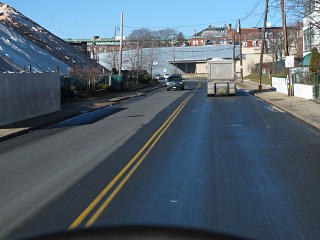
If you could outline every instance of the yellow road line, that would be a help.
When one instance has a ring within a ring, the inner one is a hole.
[[[148,141],[140,150],[127,164],[112,180],[99,194],[88,206],[76,219],[69,227],[68,229],[70,230],[75,228],[79,226],[82,222],[92,210],[101,200],[122,176],[127,170],[136,160],[141,154],[149,145],[152,141],[157,135],[160,132],[179,110],[188,99],[191,95],[191,93],[189,96],[184,99],[184,100],[168,118],[162,125],[153,135]]]
[[[184,102],[184,104],[170,121],[168,124],[158,136],[156,139],[148,149],[134,166],[119,184],[115,189],[92,216],[89,220],[85,225],[85,227],[89,227],[94,223],[104,210],[109,204],[121,189],[126,182],[128,181],[131,176],[136,170],[140,165],[142,162],[150,152],[161,137],[179,114],[187,103],[191,98],[194,94],[190,95],[189,94],[188,100]]]

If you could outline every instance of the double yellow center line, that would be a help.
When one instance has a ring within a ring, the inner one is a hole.
[[[88,215],[92,213],[94,209],[112,188],[118,183],[118,184],[108,197],[104,200],[100,206],[91,216],[84,226],[89,227],[96,221],[103,211],[117,194],[146,157],[150,152],[156,144],[161,137],[169,127],[182,110],[187,103],[192,97],[195,93],[190,93],[184,100],[175,110],[147,142],[139,151],[126,165],[112,180],[98,195],[88,206],[75,220],[70,226],[69,230],[73,229],[79,226],[86,219]],[[202,85],[198,82],[197,89]],[[128,173],[128,169],[133,165],[133,166]],[[124,178],[119,182],[119,181],[122,176]]]

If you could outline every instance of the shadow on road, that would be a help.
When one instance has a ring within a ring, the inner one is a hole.
[[[80,115],[75,117],[53,125],[48,127],[48,129],[57,128],[70,127],[82,125],[92,124],[97,122],[111,115],[121,111],[125,110],[126,108],[107,107],[96,111],[83,113]]]

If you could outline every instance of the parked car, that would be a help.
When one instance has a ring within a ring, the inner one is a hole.
[[[170,75],[167,80],[166,85],[167,91],[169,91],[171,89],[177,89],[184,90],[184,84],[181,77],[176,75]]]
[[[169,76],[174,76],[180,78],[182,81],[182,75],[180,74],[173,74]]]
[[[159,81],[160,80],[165,80],[164,76],[160,74],[158,74],[154,77]]]
[[[171,75],[169,74],[164,74],[163,76],[166,81],[169,77]]]

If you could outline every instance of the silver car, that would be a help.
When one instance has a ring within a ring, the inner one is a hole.
[[[184,90],[184,84],[181,77],[177,75],[172,75],[167,79],[166,86],[168,92],[169,90],[173,89],[178,90],[176,89]]]

